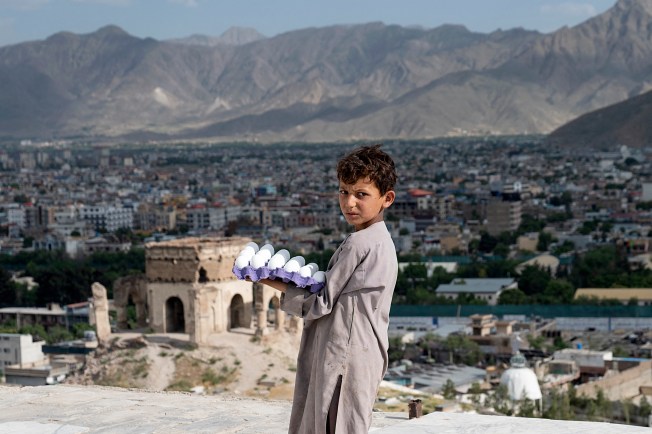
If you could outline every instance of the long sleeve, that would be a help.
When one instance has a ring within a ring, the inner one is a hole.
[[[281,309],[289,313],[307,320],[314,320],[329,314],[344,288],[351,283],[352,279],[359,280],[359,288],[364,284],[364,269],[360,266],[367,255],[367,252],[361,252],[359,246],[347,240],[336,251],[326,272],[326,284],[319,292],[312,294],[305,289],[299,288],[294,285],[289,285],[281,299]]]

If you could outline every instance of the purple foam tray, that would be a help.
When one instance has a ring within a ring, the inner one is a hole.
[[[281,280],[286,283],[291,282],[297,286],[303,288],[308,288],[312,294],[313,293],[317,292],[325,286],[325,282],[318,282],[311,277],[306,277],[302,276],[297,272],[288,272],[282,268],[271,270],[265,266],[255,270],[252,266],[247,266],[241,269],[234,265],[233,270],[234,275],[240,280],[250,279],[250,280],[255,282],[262,279]]]

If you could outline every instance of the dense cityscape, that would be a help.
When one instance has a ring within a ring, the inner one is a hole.
[[[440,399],[423,398],[426,411],[477,408],[491,409],[499,413],[565,419],[604,420],[646,425],[650,409],[644,390],[623,387],[618,393],[595,381],[650,370],[648,336],[652,278],[649,250],[652,192],[649,151],[619,147],[605,151],[552,148],[539,136],[387,142],[383,147],[395,159],[399,176],[396,201],[385,217],[399,254],[400,270],[390,321],[392,365],[386,379]],[[325,268],[329,257],[348,231],[337,204],[336,159],[359,144],[304,145],[205,144],[94,146],[65,142],[23,142],[0,150],[0,252],[3,266],[0,293],[0,314],[4,332],[17,331],[16,314],[22,306],[83,303],[90,295],[91,282],[99,280],[111,291],[115,279],[132,272],[144,272],[143,245],[188,237],[246,237],[260,243],[268,242],[313,259]],[[544,395],[513,396],[501,385],[501,374],[529,365],[535,369]],[[102,254],[124,255],[107,274],[78,272],[61,284],[47,265],[95,264]],[[68,334],[41,337],[51,343],[83,334],[87,327],[69,327]],[[401,400],[379,396],[379,405],[389,410]],[[20,285],[38,287],[35,297]]]

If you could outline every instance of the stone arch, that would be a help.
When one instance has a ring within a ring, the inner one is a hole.
[[[231,302],[229,308],[229,329],[241,327],[248,327],[249,325],[245,323],[245,306],[243,297],[239,294],[237,294],[232,297]]]
[[[136,313],[136,321],[138,327],[146,327],[148,315],[147,296],[147,281],[145,275],[140,274],[121,277],[114,282],[113,287],[114,306],[117,314],[117,326],[120,330],[128,328],[127,308],[131,304],[135,305]]]
[[[165,325],[165,333],[185,333],[185,323],[184,308],[182,300],[178,297],[171,297],[166,300],[165,307],[165,316],[166,320]]]
[[[274,328],[277,330],[284,330],[285,326],[286,313],[280,308],[280,298],[275,294],[270,301],[270,308],[273,307],[274,309]]]
[[[266,305],[267,317],[267,326],[272,326],[278,327],[278,313],[280,310],[280,299],[276,296],[271,297],[267,306]]]

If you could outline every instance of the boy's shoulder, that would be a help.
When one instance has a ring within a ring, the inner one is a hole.
[[[349,236],[350,242],[361,247],[367,247],[369,248],[390,239],[391,242],[391,237],[384,221],[380,221],[360,231],[354,232]]]

